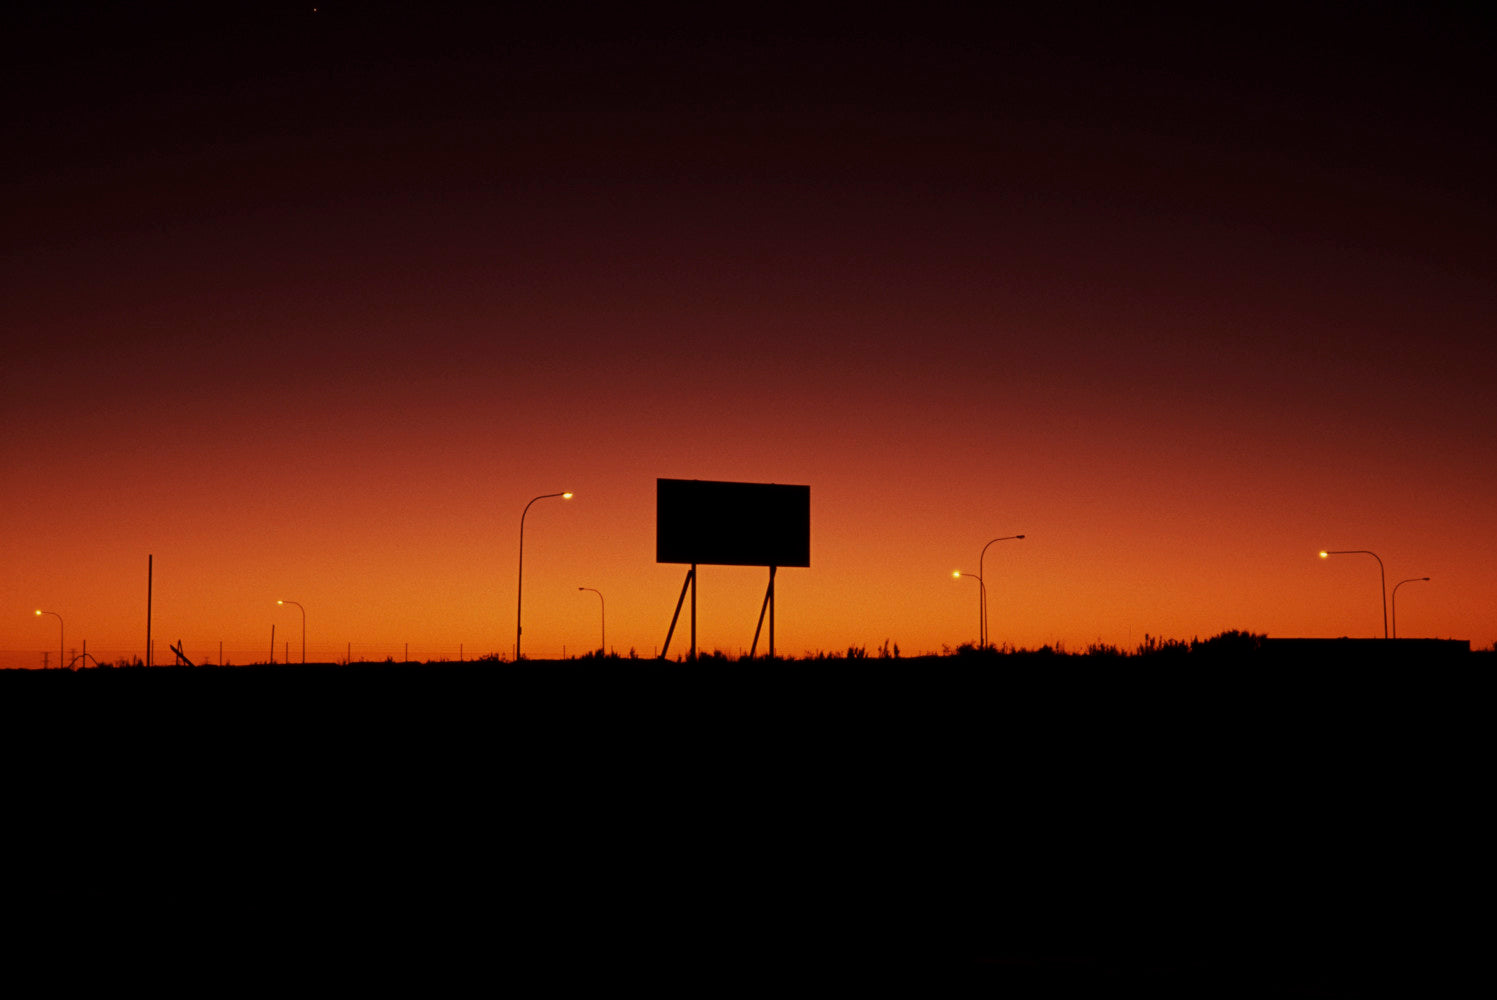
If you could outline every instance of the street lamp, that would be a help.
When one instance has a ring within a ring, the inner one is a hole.
[[[983,604],[980,619],[980,646],[985,649],[988,644],[988,633],[987,624],[988,618],[985,585],[981,590]],[[1025,536],[1021,534],[1011,536],[1006,536],[990,540],[983,548],[980,555],[978,576],[980,581],[984,580],[983,569],[983,560],[987,549],[992,543],[1008,540],[1022,540]]]
[[[1375,553],[1368,550],[1321,550],[1319,556],[1323,559],[1335,554],[1367,554],[1378,561],[1380,572],[1380,581],[1382,597],[1382,607],[1384,630],[1384,638],[1388,639],[1388,627],[1387,596],[1384,567],[1381,559]]]
[[[523,570],[523,537],[525,517],[531,505],[541,499],[557,497],[570,500],[574,494],[569,491],[537,496],[527,503],[522,512],[520,523],[519,554],[519,571],[517,585],[517,622],[515,652],[515,660],[517,664],[521,658],[521,621]]]
[[[980,576],[975,574],[965,573],[958,570],[953,572],[953,579],[959,579],[962,577],[968,577],[978,580],[979,586],[979,641],[980,649],[982,643],[983,617],[986,601],[985,586]]]
[[[35,611],[35,616],[50,615],[57,617],[59,621],[59,658],[58,665],[60,669],[64,666],[63,660],[64,652],[64,624],[62,616],[58,612],[44,611],[39,609]]]
[[[1408,582],[1426,582],[1430,580],[1429,576],[1420,578],[1411,578],[1399,581],[1394,587],[1391,598],[1392,610],[1392,637],[1396,640],[1396,596],[1399,587]]]
[[[295,601],[285,600],[278,600],[277,605],[292,605],[297,607],[301,611],[302,627],[302,650],[301,661],[303,665],[306,663],[305,654],[306,620],[305,609],[301,604]]]
[[[606,608],[602,592],[596,588],[584,587],[579,587],[578,591],[590,591],[596,593],[600,599],[600,636],[602,644],[600,648],[600,655],[606,655]]]

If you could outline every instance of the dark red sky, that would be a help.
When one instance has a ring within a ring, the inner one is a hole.
[[[609,645],[649,652],[663,640],[683,570],[653,563],[655,477],[804,482],[812,487],[812,567],[780,575],[782,651],[897,642],[912,652],[976,638],[975,582],[952,580],[993,536],[1027,533],[987,552],[995,641],[1123,644],[1242,628],[1277,635],[1380,635],[1376,565],[1360,556],[1321,563],[1319,548],[1377,550],[1395,581],[1432,576],[1399,592],[1400,634],[1497,640],[1497,521],[1494,498],[1493,90],[1487,26],[1444,9],[1139,12],[1092,4],[980,16],[923,8],[873,18],[772,10],[515,13],[455,6],[336,4],[22,9],[7,14],[3,412],[4,664],[34,665],[57,634],[35,607],[63,612],[69,638],[121,656],[143,644],[145,554],[157,559],[157,635],[248,659],[300,625],[274,599],[306,603],[311,656],[406,642],[429,656],[511,649],[519,511],[532,496],[572,488],[577,499],[537,504],[526,523],[526,652],[549,656],[596,642],[596,586],[608,596]],[[748,645],[764,580],[756,570],[703,570],[702,642],[730,650]]]

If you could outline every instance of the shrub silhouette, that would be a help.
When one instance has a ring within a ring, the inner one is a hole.
[[[1267,636],[1234,629],[1222,632],[1205,640],[1193,639],[1190,647],[1192,653],[1201,654],[1242,656],[1257,653]]]

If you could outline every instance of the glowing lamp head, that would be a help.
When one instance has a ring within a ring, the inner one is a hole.
[[[276,604],[280,605],[284,605],[285,602],[282,600],[277,600]]]
[[[574,494],[569,491],[562,493],[562,499],[569,499],[573,498]]]
[[[955,579],[959,579],[962,573],[958,570],[952,572],[952,577]]]
[[[39,616],[43,614],[43,611],[39,609],[35,610],[35,615]]]
[[[1328,552],[1324,550],[1319,552],[1319,557],[1323,559],[1328,557]]]

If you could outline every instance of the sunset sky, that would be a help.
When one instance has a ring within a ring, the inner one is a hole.
[[[1440,5],[1173,11],[1087,3],[980,17],[911,4],[901,15],[813,17],[800,7],[637,9],[599,20],[581,7],[538,15],[453,4],[21,5],[6,15],[0,469],[0,668],[56,662],[60,612],[67,644],[107,660],[145,654],[147,555],[153,556],[155,661],[180,638],[190,657],[241,662],[299,652],[302,602],[309,659],[472,656],[513,651],[520,512],[541,493],[524,524],[524,653],[546,658],[596,647],[604,593],[608,646],[649,656],[663,643],[686,567],[654,562],[657,477],[809,484],[812,566],[779,572],[777,638],[781,654],[896,643],[906,655],[977,640],[977,560],[989,538],[985,570],[994,643],[1079,648],[1242,629],[1274,636],[1381,636],[1377,563],[1363,555],[1316,558],[1320,549],[1375,550],[1397,595],[1398,635],[1497,641],[1497,120],[1490,33]],[[768,572],[710,565],[699,572],[699,645],[747,651]]]

